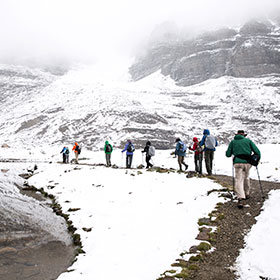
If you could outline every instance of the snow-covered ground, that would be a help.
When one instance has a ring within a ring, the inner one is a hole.
[[[157,278],[160,274],[169,269],[171,264],[193,245],[200,243],[195,238],[198,232],[198,219],[207,216],[214,208],[217,202],[224,200],[213,193],[207,197],[207,191],[221,186],[206,178],[186,178],[185,174],[171,173],[167,174],[134,169],[129,170],[108,168],[103,166],[79,165],[68,165],[58,164],[57,161],[61,161],[60,146],[55,153],[53,149],[45,149],[17,151],[17,158],[28,159],[28,163],[21,165],[22,168],[31,167],[36,163],[39,167],[36,175],[29,179],[29,183],[39,188],[43,187],[47,191],[55,195],[62,206],[64,212],[68,213],[81,237],[86,254],[81,254],[71,268],[72,272],[64,273],[57,279],[62,280],[90,280],[93,276],[98,280],[119,279],[151,280]],[[246,238],[246,247],[241,253],[237,263],[237,270],[242,280],[258,279],[258,275],[280,280],[280,271],[277,260],[277,254],[280,250],[280,245],[277,236],[280,219],[279,210],[279,191],[273,191],[264,205],[264,210],[258,218],[258,221]],[[280,145],[259,145],[263,157],[258,169],[262,180],[279,181],[280,157]],[[232,166],[231,159],[224,157],[226,146],[219,146],[215,155],[214,173],[232,175]],[[171,150],[157,151],[153,160],[155,165],[170,168],[178,168],[176,159],[170,154]],[[79,162],[91,164],[105,163],[104,153],[83,150],[81,156],[87,158]],[[112,155],[112,163],[122,167],[125,162],[125,156],[121,154],[120,150],[116,149]],[[15,153],[14,149],[1,149],[0,158],[14,158]],[[138,147],[133,160],[133,168],[144,162]],[[188,154],[187,161],[190,170],[194,169],[193,154]],[[251,171],[251,177],[257,179],[257,173],[254,167]],[[74,212],[67,212],[71,208],[81,208]],[[92,229],[88,233],[83,228]],[[0,168],[5,168],[3,163]]]
[[[73,70],[61,77],[23,67],[0,65],[2,72],[0,80],[5,86],[1,87],[1,98],[0,144],[7,144],[12,148],[0,148],[0,159],[21,159],[24,163],[1,163],[0,191],[4,194],[0,199],[2,206],[8,205],[11,197],[20,199],[20,195],[14,185],[18,173],[37,164],[39,169],[28,182],[55,195],[66,213],[69,208],[81,208],[74,212],[68,212],[81,237],[86,254],[79,255],[72,272],[61,274],[59,280],[91,280],[93,275],[99,280],[116,279],[155,279],[163,272],[185,251],[198,242],[195,238],[198,232],[197,220],[208,214],[221,199],[214,193],[207,197],[207,191],[220,186],[208,179],[188,178],[183,174],[173,173],[169,174],[135,170],[115,169],[91,165],[105,162],[104,154],[100,149],[108,139],[116,146],[127,139],[159,142],[167,147],[178,136],[187,141],[195,136],[199,137],[204,128],[208,128],[221,139],[227,140],[235,129],[249,129],[248,137],[257,142],[278,143],[279,124],[271,122],[272,114],[278,115],[279,94],[276,87],[266,86],[279,80],[275,76],[255,79],[238,79],[231,77],[222,77],[189,87],[178,87],[173,80],[157,72],[138,82],[128,82],[127,78],[108,81],[107,74],[104,81],[91,69]],[[238,261],[238,270],[243,280],[259,275],[273,278],[280,270],[275,263],[258,252],[258,245],[280,251],[279,242],[268,237],[268,231],[261,228],[268,226],[271,232],[277,232],[277,204],[272,201],[277,200],[278,192],[272,192],[256,225],[246,239],[248,245],[242,252]],[[262,180],[280,181],[280,144],[259,145],[262,155],[262,161],[259,167],[259,173]],[[89,165],[64,165],[56,163],[61,159],[61,143],[69,145],[73,138],[83,145],[81,162]],[[232,161],[224,157],[226,146],[219,146],[214,161],[214,173],[232,176]],[[177,160],[170,155],[171,150],[157,151],[153,161],[156,166],[178,169]],[[124,168],[125,156],[116,148],[112,156],[112,163]],[[140,147],[136,146],[133,168],[143,163]],[[14,209],[27,215],[35,209],[24,208],[19,202]],[[190,170],[194,170],[193,155],[189,154],[186,160]],[[270,220],[262,217],[265,213],[274,217],[274,222],[266,226]],[[251,171],[251,177],[258,180],[258,175],[254,167]],[[252,247],[251,238],[263,240]],[[40,223],[40,214],[34,221]],[[92,228],[88,233],[83,228]],[[49,228],[50,232],[59,230]]]

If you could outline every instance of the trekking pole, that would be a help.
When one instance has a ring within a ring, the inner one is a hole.
[[[233,193],[234,191],[235,182],[234,175],[234,165],[232,161],[232,181]],[[231,198],[231,201],[233,201],[233,195],[228,188],[228,192]]]
[[[214,163],[214,173],[216,176],[216,170],[215,159],[215,157],[213,161]]]
[[[257,165],[256,168],[259,182],[260,189],[263,201],[265,198],[264,192],[262,187],[260,178],[259,173]]]
[[[233,191],[234,189],[235,184],[234,175],[234,165],[232,162],[232,181]]]

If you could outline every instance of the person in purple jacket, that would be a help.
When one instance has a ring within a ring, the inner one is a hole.
[[[126,168],[131,168],[132,161],[133,157],[133,154],[135,150],[135,148],[131,141],[132,140],[127,140],[127,142],[124,149],[123,148],[122,153],[126,151]]]

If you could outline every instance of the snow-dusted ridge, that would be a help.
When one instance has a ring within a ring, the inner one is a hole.
[[[229,137],[238,129],[245,129],[257,142],[278,142],[278,136],[280,112],[278,108],[280,78],[272,76],[260,78],[244,78],[222,77],[218,79],[212,79],[197,85],[186,87],[180,87],[175,85],[173,80],[157,72],[137,82],[131,82],[127,80],[98,80],[97,76],[92,75],[91,69],[72,70],[63,76],[57,76],[37,70],[28,69],[23,67],[12,67],[1,65],[0,88],[2,101],[0,107],[2,113],[0,129],[0,143],[7,143],[11,145],[45,146],[51,144],[58,144],[71,143],[76,140],[91,149],[102,146],[105,139],[109,139],[118,146],[129,137],[137,143],[142,144],[148,139],[154,140],[157,147],[166,148],[172,147],[175,135],[179,135],[186,140],[191,140],[194,135],[200,135],[203,129],[207,127],[218,136],[219,140],[227,142]]]

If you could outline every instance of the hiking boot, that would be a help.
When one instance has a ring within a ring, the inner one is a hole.
[[[246,195],[245,198],[246,200],[250,199],[250,195]]]
[[[237,206],[240,210],[241,209],[243,208],[242,199],[238,199]]]

